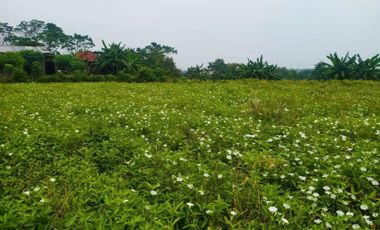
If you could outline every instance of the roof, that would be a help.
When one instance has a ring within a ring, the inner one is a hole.
[[[94,53],[90,51],[81,51],[77,53],[76,56],[85,61],[90,62],[95,62],[97,58],[97,55]]]
[[[30,50],[37,51],[43,53],[52,53],[49,51],[44,47],[38,46],[39,47],[27,46],[20,46],[6,45],[4,46],[0,46],[0,53],[13,52],[17,52],[26,50]]]

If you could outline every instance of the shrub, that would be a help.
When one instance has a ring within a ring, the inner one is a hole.
[[[0,71],[1,69],[2,71],[6,64],[9,64],[16,68],[23,69],[23,68],[25,61],[25,60],[20,53],[12,52],[7,52],[9,53],[0,54]],[[8,67],[10,67],[9,65]]]
[[[35,61],[33,63],[32,61],[30,73],[29,75],[34,79],[36,78],[44,75],[44,69],[42,63]]]
[[[14,65],[10,64],[4,64],[4,65],[1,72],[2,77],[1,80],[3,82],[25,82],[28,80],[26,75],[22,68],[15,67]]]
[[[85,71],[86,67],[86,63],[77,57],[72,55],[58,55],[55,57],[56,69],[61,71],[64,73],[72,73],[75,71]]]
[[[140,68],[137,74],[137,79],[135,79],[139,82],[150,82],[156,81],[160,80],[156,78],[158,78],[155,70],[149,67],[144,66]]]
[[[29,50],[25,50],[20,52],[21,55],[25,60],[24,66],[23,66],[26,73],[34,77],[42,76],[44,73],[44,65],[43,67],[44,61],[44,56],[41,52]],[[36,69],[40,70],[37,76],[34,74],[37,74]],[[36,66],[39,65],[39,67]]]

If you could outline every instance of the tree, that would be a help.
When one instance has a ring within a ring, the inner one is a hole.
[[[13,27],[9,25],[6,23],[0,22],[0,44],[3,45],[7,44],[9,41],[10,36],[11,36],[13,31]]]
[[[214,61],[209,63],[207,68],[211,78],[214,79],[227,79],[228,75],[228,66],[225,62],[224,59],[220,59],[220,58]]]
[[[22,21],[14,28],[13,33],[9,35],[8,39],[9,43],[13,45],[28,46],[38,46],[42,45],[41,41],[40,40],[40,36],[45,27],[46,23],[42,21],[34,19],[30,21]]]
[[[25,51],[21,51],[20,53],[25,60],[24,67],[25,72],[29,75],[33,75],[32,74],[33,67],[35,70],[37,65],[36,63],[40,63],[39,64],[43,70],[44,62],[44,57],[42,53],[36,51],[28,50],[23,50]]]
[[[71,37],[71,35],[68,36],[65,45],[64,43],[64,48],[71,52],[75,53],[81,51],[87,51],[91,49],[91,48],[95,46],[92,39],[87,35],[82,35],[75,33]]]
[[[43,29],[42,33],[40,35],[41,40],[48,50],[52,52],[57,52],[58,48],[63,48],[66,43],[67,39],[67,35],[63,32],[62,28],[59,27],[52,23],[47,23]]]
[[[253,60],[248,59],[248,63],[246,64],[243,76],[246,78],[269,79],[268,80],[278,79],[279,77],[279,73],[278,75],[279,70],[277,66],[278,65],[272,65],[268,64],[268,62],[263,60],[263,56],[261,54],[260,58],[257,58],[256,61],[251,61]]]
[[[136,74],[141,66],[141,58],[137,52],[133,49],[126,49],[126,53],[124,65],[124,72],[128,74]]]
[[[174,48],[169,46],[163,45],[153,42],[151,44],[143,48],[139,48],[135,51],[140,55],[142,64],[147,66],[152,69],[154,69],[157,74],[175,76],[179,76],[180,72],[176,66],[174,61],[172,57],[169,56],[172,54],[177,54],[177,50]]]
[[[357,56],[355,55],[351,57],[350,57],[348,53],[343,57],[339,57],[336,52],[333,54],[329,54],[327,57],[330,62],[331,63],[322,62],[318,63],[315,68],[316,75],[320,78],[329,79],[336,79],[340,80],[345,79],[350,79],[354,78],[354,71],[356,63],[356,60]],[[323,75],[325,76],[320,76]]]
[[[203,66],[203,64],[199,65],[194,66],[196,67],[189,67],[186,72],[185,75],[191,79],[193,78],[198,79],[206,79],[208,78],[207,71]]]
[[[86,68],[86,63],[77,57],[73,55],[57,55],[55,58],[55,60],[56,68],[64,73],[71,73],[75,71],[84,71]]]
[[[117,43],[113,43],[107,46],[103,40],[102,43],[103,45],[102,52],[98,57],[96,63],[99,71],[103,73],[111,73],[115,75],[126,66],[126,62],[125,60],[127,55],[126,51],[125,46],[122,46],[121,43],[115,44]]]
[[[374,56],[365,60],[364,60],[359,56],[361,55],[357,55],[358,61],[356,65],[355,66],[355,75],[357,79],[361,79],[372,80],[379,79],[380,75],[380,58],[379,54],[378,54]]]

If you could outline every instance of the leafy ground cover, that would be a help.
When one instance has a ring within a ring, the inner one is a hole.
[[[247,80],[247,81],[124,84],[118,83],[1,84],[0,92],[0,229],[22,228],[129,229],[286,229],[375,229],[380,227],[380,162],[380,83],[356,81],[307,82]]]

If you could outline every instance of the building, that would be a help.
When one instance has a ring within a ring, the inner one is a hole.
[[[55,69],[54,54],[49,51],[44,47],[23,46],[5,45],[1,45],[0,48],[0,53],[14,52],[18,52],[22,51],[29,50],[40,52],[44,55],[44,65],[45,73],[48,75],[54,74],[55,73]]]

